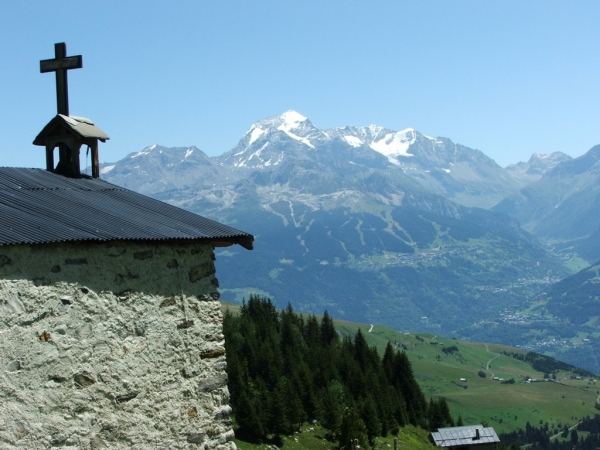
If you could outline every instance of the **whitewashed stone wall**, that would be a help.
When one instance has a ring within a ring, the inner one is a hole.
[[[0,246],[0,448],[155,449],[235,449],[229,413],[225,352],[212,246],[198,244],[114,242],[109,244],[90,243]]]

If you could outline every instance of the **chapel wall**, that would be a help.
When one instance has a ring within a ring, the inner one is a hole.
[[[113,449],[186,448],[235,449],[229,413],[225,352],[213,247],[191,241],[162,243],[132,242],[13,245],[0,247],[0,448],[109,448]]]

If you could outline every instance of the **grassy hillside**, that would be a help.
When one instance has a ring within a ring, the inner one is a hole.
[[[533,369],[531,364],[506,355],[502,352],[523,354],[527,352],[507,346],[460,341],[438,337],[430,334],[405,333],[392,330],[386,327],[337,322],[336,326],[342,334],[354,333],[360,328],[370,343],[383,350],[388,340],[405,349],[413,366],[415,377],[426,395],[433,397],[445,397],[455,418],[460,414],[467,425],[486,422],[498,432],[507,432],[519,427],[524,428],[527,422],[533,425],[548,422],[551,429],[566,424],[573,424],[578,418],[598,412],[594,407],[600,390],[600,386],[594,378],[576,379],[578,375],[570,371],[558,371],[556,381],[543,381],[544,374]],[[514,378],[515,384],[504,384],[494,380],[494,376],[508,380]],[[442,349],[456,346],[457,351],[445,353]],[[485,378],[478,376],[479,370],[486,374]],[[539,381],[526,383],[527,377]]]
[[[445,397],[455,419],[461,415],[465,424],[474,424],[484,422],[495,428],[497,432],[506,432],[525,427],[527,422],[536,426],[547,421],[551,429],[573,424],[580,418],[598,412],[594,407],[600,391],[600,382],[588,377],[577,379],[578,375],[570,371],[561,370],[556,375],[556,381],[543,381],[543,373],[532,368],[531,364],[507,355],[502,352],[525,355],[525,351],[502,345],[467,342],[444,338],[430,334],[402,332],[378,325],[358,324],[334,319],[335,326],[342,335],[355,334],[360,328],[370,345],[375,345],[382,353],[388,341],[405,350],[412,364],[415,377],[426,395],[430,397]],[[515,384],[504,384],[494,380],[494,376],[508,380],[514,378]],[[240,306],[223,303],[233,311]],[[480,370],[487,375],[484,379],[477,374]],[[526,383],[528,377],[539,381]],[[457,351],[447,351],[454,346]],[[317,447],[296,447],[298,448],[321,448]]]

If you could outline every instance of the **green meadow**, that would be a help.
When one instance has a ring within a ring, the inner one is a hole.
[[[371,326],[338,321],[334,321],[338,330],[344,335],[355,334],[360,328],[367,341],[382,351],[389,340],[405,350],[412,364],[415,377],[426,395],[430,397],[445,397],[455,419],[460,415],[465,424],[487,423],[499,433],[525,427],[526,423],[536,426],[547,422],[551,429],[574,424],[579,418],[596,413],[595,404],[600,391],[600,384],[592,378],[576,379],[575,373],[562,371],[556,373],[556,381],[544,381],[544,374],[533,369],[529,363],[507,356],[503,352],[526,354],[525,351],[502,345],[467,342],[444,338],[430,334],[399,332],[388,328],[375,325],[369,333]],[[515,379],[515,384],[508,384],[492,379],[496,377],[506,380]],[[457,351],[445,353],[443,348],[456,346]],[[486,374],[485,378],[479,376],[480,370]],[[534,382],[526,382],[527,378],[538,380]]]

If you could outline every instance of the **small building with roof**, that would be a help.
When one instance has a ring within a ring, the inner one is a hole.
[[[439,428],[437,431],[430,434],[430,439],[435,446],[456,450],[470,450],[474,449],[481,450],[495,450],[496,446],[500,441],[493,427],[486,427],[479,424],[477,425],[452,427],[444,428]]]
[[[46,148],[46,169],[0,167],[0,440],[2,448],[96,448],[129,449],[165,448],[174,449],[205,448],[227,450],[235,449],[230,413],[222,319],[214,260],[216,247],[239,245],[252,250],[253,235],[100,180],[98,168],[97,141],[105,141],[109,137],[90,120],[66,114],[55,116],[33,142]],[[92,151],[92,176],[80,173],[80,146],[88,145]],[[65,48],[56,68],[70,68]],[[56,166],[53,153],[58,146],[59,156]]]

